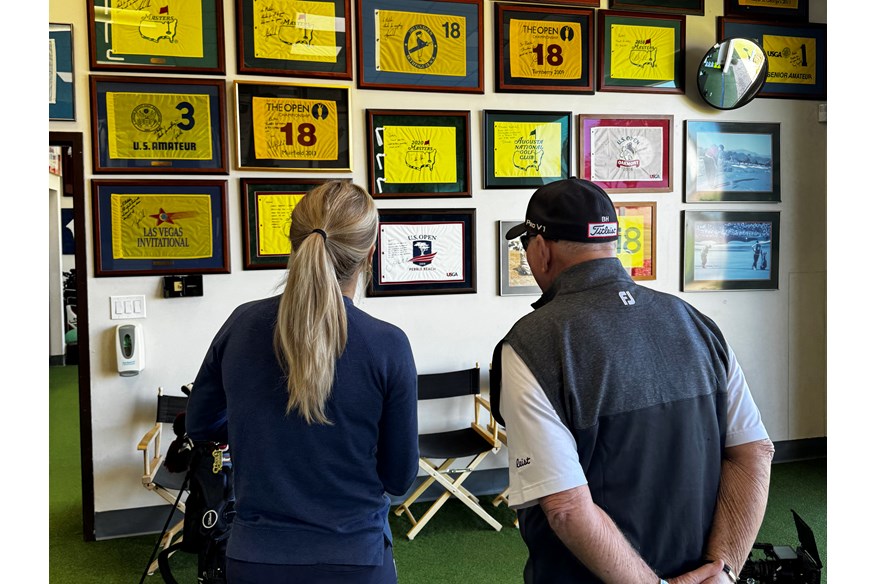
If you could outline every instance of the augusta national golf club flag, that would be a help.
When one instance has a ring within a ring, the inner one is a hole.
[[[497,122],[494,127],[494,145],[495,177],[560,177],[562,172],[562,126],[558,123],[506,122]]]
[[[140,194],[111,194],[113,259],[182,259],[209,258],[213,255],[212,235],[211,196],[206,194],[172,194],[162,195]]]
[[[378,45],[375,58],[377,71],[462,77],[466,77],[466,37],[465,18],[461,16],[382,10],[375,10],[376,43]]]

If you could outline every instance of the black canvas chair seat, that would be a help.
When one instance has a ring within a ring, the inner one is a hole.
[[[464,457],[475,456],[483,452],[485,447],[485,441],[482,435],[470,428],[430,434],[423,434],[418,437],[420,456],[432,459],[460,458]]]

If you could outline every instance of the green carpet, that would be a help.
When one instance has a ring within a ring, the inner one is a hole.
[[[77,367],[50,367],[50,398],[49,571],[51,584],[137,584],[156,543],[157,535],[85,543],[82,531],[78,417]],[[513,527],[514,514],[504,506],[495,509],[485,498],[482,505],[504,526],[500,532],[494,531],[458,501],[451,500],[412,542],[404,536],[409,527],[406,519],[391,514],[390,523],[395,539],[395,554],[400,584],[504,584],[520,582],[527,552],[517,529]],[[814,532],[822,561],[826,564],[826,480],[827,476],[826,459],[773,465],[769,506],[757,541],[795,547],[799,544],[790,509],[797,511]],[[173,573],[180,584],[194,584],[196,580],[196,558],[180,552],[171,559]],[[145,583],[161,584],[161,575],[146,577]],[[414,513],[419,517],[428,504],[414,505]],[[826,567],[822,571],[822,584],[826,583]]]

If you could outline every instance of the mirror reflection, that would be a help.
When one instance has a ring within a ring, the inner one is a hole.
[[[733,109],[741,107],[751,101],[762,87],[767,75],[767,60],[764,52],[758,43],[750,39],[738,38],[730,38],[714,45],[705,55],[699,67],[697,79],[699,92],[707,104],[719,109]]]

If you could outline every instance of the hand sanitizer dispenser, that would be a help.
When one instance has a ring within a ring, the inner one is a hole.
[[[120,376],[126,377],[138,375],[145,367],[145,357],[144,348],[143,329],[142,324],[126,324],[117,326],[115,338],[117,361],[117,365]]]

